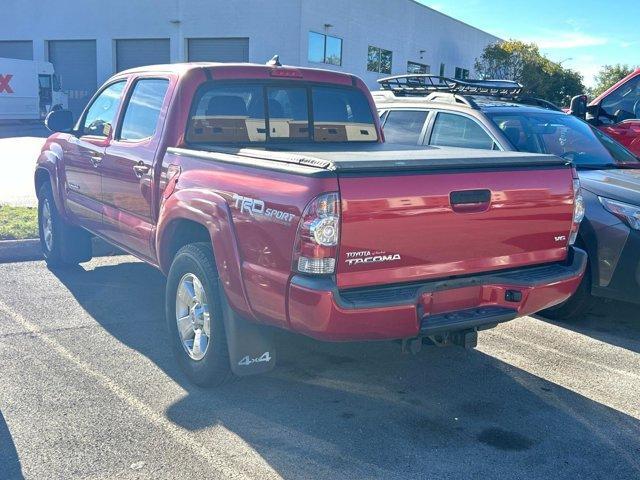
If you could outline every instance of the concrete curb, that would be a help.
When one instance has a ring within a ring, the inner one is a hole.
[[[39,239],[27,239],[25,240],[6,240],[0,241],[0,263],[6,263],[31,260],[42,259],[40,244]]]
[[[23,240],[6,240],[0,241],[0,263],[10,263],[26,261],[42,260],[43,258],[39,239],[25,239]],[[92,242],[94,257],[121,255],[125,253],[100,239],[94,238]]]

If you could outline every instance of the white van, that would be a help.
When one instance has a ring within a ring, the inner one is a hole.
[[[6,58],[0,58],[0,120],[35,120],[44,118],[49,111],[68,108],[68,94],[61,91],[60,84],[54,72],[53,64],[44,62]]]

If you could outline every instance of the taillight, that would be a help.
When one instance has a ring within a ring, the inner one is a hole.
[[[293,269],[301,273],[310,274],[334,274],[338,249],[340,222],[340,200],[337,191],[320,195],[311,201],[304,210],[298,228],[293,259]]]
[[[571,232],[569,238],[569,245],[573,245],[577,238],[580,224],[585,215],[585,205],[583,195],[582,197],[580,182],[577,173],[574,168],[573,173],[573,182],[574,204],[573,216]]]

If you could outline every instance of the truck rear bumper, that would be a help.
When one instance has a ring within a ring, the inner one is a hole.
[[[294,276],[289,286],[288,307],[290,325],[293,330],[321,340],[338,341],[401,339],[463,330],[488,328],[502,322],[534,313],[562,302],[576,290],[584,273],[587,261],[587,254],[582,250],[572,247],[565,263],[531,267],[479,275],[405,285],[394,285],[344,291],[339,291],[332,279]]]

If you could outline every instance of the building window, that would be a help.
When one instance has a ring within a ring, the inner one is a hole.
[[[412,74],[426,74],[430,73],[430,66],[428,65],[410,61],[408,61],[407,64],[407,73]]]
[[[390,74],[392,69],[392,52],[378,47],[369,46],[368,51],[367,70],[371,72]]]
[[[459,67],[456,67],[455,72],[455,78],[458,79],[468,79],[470,73],[468,69],[464,69]]]
[[[308,43],[308,61],[316,63],[323,63],[332,65],[341,66],[342,62],[342,39],[337,37],[313,32],[309,32]]]
[[[439,76],[441,77],[445,76],[445,64],[441,62],[439,72]]]

